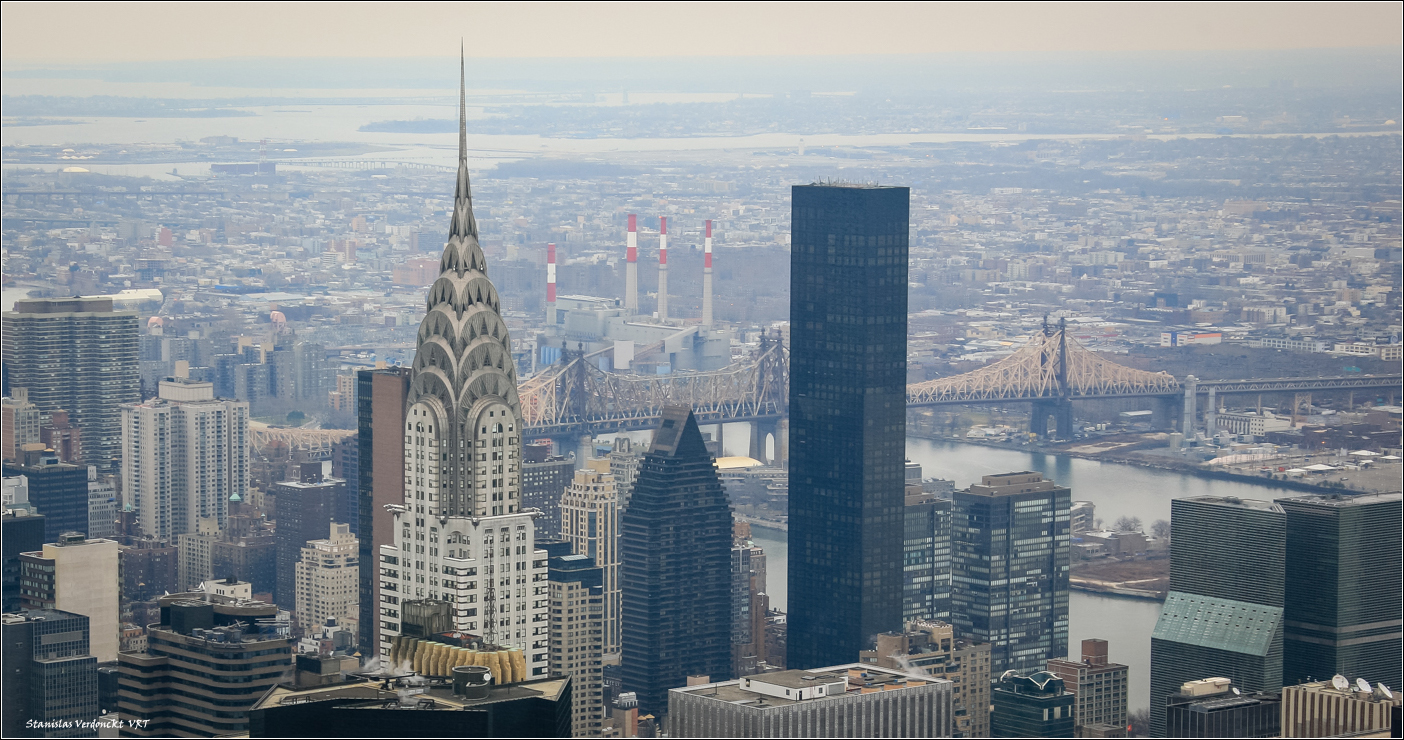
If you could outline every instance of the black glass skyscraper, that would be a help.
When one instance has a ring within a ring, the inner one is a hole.
[[[1401,687],[1401,546],[1401,493],[1311,496],[1277,499],[1286,516],[1283,684],[1290,685],[1340,674]]]
[[[668,709],[667,690],[685,685],[689,675],[708,675],[713,682],[730,679],[731,595],[731,513],[728,501],[692,412],[686,407],[667,407],[648,451],[642,462],[629,504],[621,518],[622,590],[622,690],[637,692],[641,713],[662,714]]]
[[[877,633],[901,629],[903,532],[909,188],[810,184],[792,188],[789,572],[788,667],[808,668],[853,662]]]

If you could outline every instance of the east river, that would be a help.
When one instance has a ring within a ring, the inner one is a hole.
[[[1212,494],[1264,500],[1301,493],[1283,489],[1196,477],[1188,474],[1060,456],[922,439],[908,439],[907,458],[922,465],[924,476],[952,479],[959,489],[980,481],[981,475],[1028,470],[1039,472],[1072,490],[1072,499],[1094,502],[1097,517],[1110,522],[1121,516],[1138,516],[1147,528],[1155,519],[1169,520],[1171,499]],[[1082,639],[1095,637],[1109,640],[1110,659],[1130,666],[1129,706],[1132,711],[1149,707],[1150,638],[1160,609],[1159,602],[1110,597],[1072,590],[1070,601],[1070,651],[1076,654]],[[753,531],[754,540],[767,554],[767,588],[773,608],[786,609],[788,550],[785,532],[756,526]]]

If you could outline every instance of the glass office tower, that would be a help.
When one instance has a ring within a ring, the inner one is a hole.
[[[788,667],[805,668],[851,663],[879,632],[902,629],[905,407],[909,208],[909,188],[826,184],[792,188],[791,329]]]

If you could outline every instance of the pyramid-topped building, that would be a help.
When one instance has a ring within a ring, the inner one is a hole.
[[[529,675],[545,675],[547,663],[546,553],[535,549],[535,511],[521,509],[521,459],[523,423],[509,333],[500,313],[501,300],[489,277],[472,208],[472,194],[467,164],[465,86],[461,80],[459,158],[452,219],[438,277],[429,290],[425,317],[418,332],[412,382],[405,411],[405,502],[393,507],[395,544],[380,548],[380,566],[383,584],[381,610],[381,654],[386,657],[392,637],[422,631],[425,625],[404,625],[407,615],[447,610],[453,630],[479,636],[494,644],[523,652]]]

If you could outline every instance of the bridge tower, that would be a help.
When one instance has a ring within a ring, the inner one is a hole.
[[[1066,318],[1060,318],[1056,329],[1049,324],[1045,315],[1042,328],[1044,336],[1051,339],[1056,336],[1056,353],[1048,351],[1050,342],[1046,341],[1039,359],[1040,369],[1045,374],[1051,374],[1055,382],[1050,394],[1032,402],[1032,410],[1030,422],[1030,432],[1042,437],[1049,436],[1048,417],[1053,416],[1056,438],[1069,439],[1074,435],[1074,421],[1071,396],[1071,387],[1068,381],[1066,329]]]

